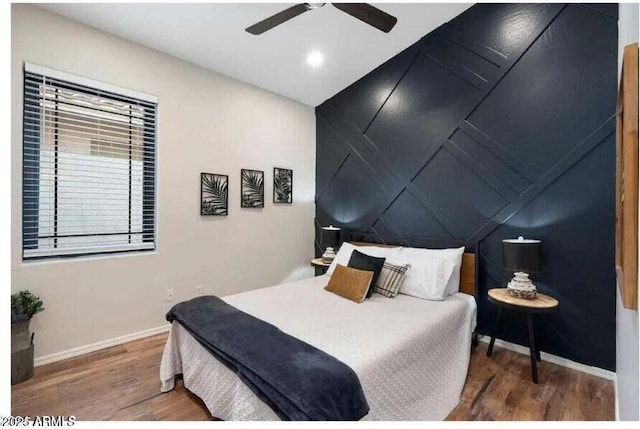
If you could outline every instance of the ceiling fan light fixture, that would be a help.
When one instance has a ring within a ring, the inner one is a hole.
[[[326,3],[305,3],[305,6],[309,9],[315,9],[323,7]]]
[[[324,57],[322,53],[318,51],[311,51],[307,56],[306,63],[315,68],[316,67],[318,67],[323,64],[324,60]]]

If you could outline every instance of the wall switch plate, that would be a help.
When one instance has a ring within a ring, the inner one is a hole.
[[[172,289],[166,289],[165,294],[166,301],[169,302],[174,300],[174,290]]]
[[[196,296],[202,296],[204,292],[203,291],[203,286],[201,285],[197,286],[196,287]]]

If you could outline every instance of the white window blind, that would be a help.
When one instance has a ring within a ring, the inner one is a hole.
[[[148,250],[155,250],[156,138],[156,103],[92,87],[25,69],[24,83],[23,150],[23,258],[27,259]]]

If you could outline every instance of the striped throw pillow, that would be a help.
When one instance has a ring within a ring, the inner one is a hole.
[[[377,282],[374,286],[374,291],[386,297],[391,298],[395,297],[399,292],[406,273],[410,268],[410,264],[402,265],[397,265],[385,262],[382,269]]]

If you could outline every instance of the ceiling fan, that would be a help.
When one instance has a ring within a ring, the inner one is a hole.
[[[387,33],[394,27],[397,22],[397,18],[385,12],[366,3],[331,3],[334,7],[374,27],[383,32]],[[286,9],[259,22],[245,29],[249,33],[255,35],[261,34],[301,14],[311,10],[322,7],[327,3],[300,3]]]

